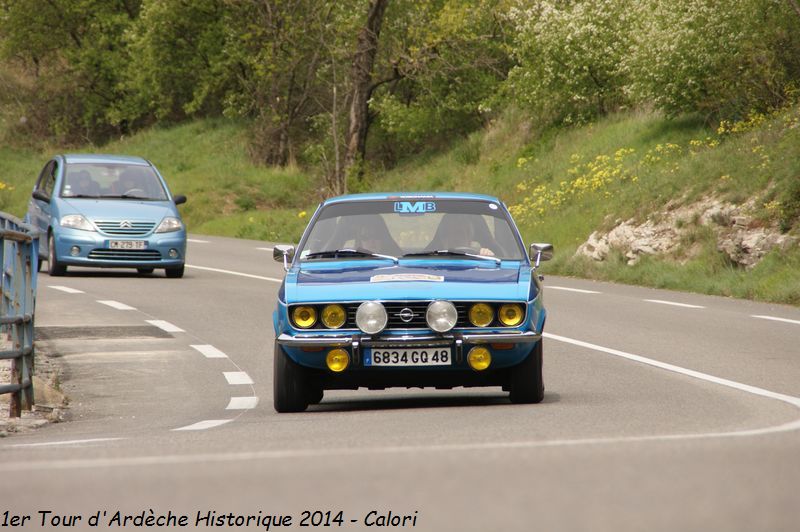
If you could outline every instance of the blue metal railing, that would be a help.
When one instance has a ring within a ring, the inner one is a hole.
[[[11,394],[10,417],[20,417],[22,409],[30,410],[34,403],[33,375],[34,369],[34,318],[36,287],[38,264],[38,243],[39,235],[33,227],[8,214],[0,212],[0,237],[2,241],[0,248],[0,264],[2,264],[2,281],[0,285],[0,335],[7,336],[11,349],[0,351],[0,359],[11,359],[12,363],[10,384],[0,384],[0,394]]]

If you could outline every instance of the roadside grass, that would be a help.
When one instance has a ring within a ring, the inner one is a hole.
[[[540,130],[520,113],[509,112],[480,131],[453,141],[450,149],[410,156],[390,171],[373,171],[358,188],[368,191],[468,191],[496,195],[510,207],[526,241],[552,242],[556,248],[555,260],[544,265],[543,272],[800,305],[800,250],[774,251],[752,270],[739,269],[717,250],[713,234],[692,220],[683,221],[692,235],[674,257],[645,257],[632,267],[619,255],[601,263],[575,257],[576,248],[596,229],[608,230],[624,219],[644,220],[672,206],[690,203],[710,194],[735,203],[751,202],[752,216],[763,226],[777,225],[797,236],[800,226],[800,105],[769,116],[749,116],[736,123],[709,126],[696,116],[668,119],[648,110],[619,113],[593,123],[570,128]],[[201,120],[169,128],[154,128],[104,146],[71,151],[122,153],[147,157],[159,167],[174,193],[186,194],[190,200],[180,208],[190,232],[295,243],[322,195],[319,181],[300,168],[274,169],[253,164],[248,154],[245,124],[227,119]],[[34,180],[51,153],[0,147],[0,180],[8,186],[0,191],[0,208],[17,216],[23,216]]]

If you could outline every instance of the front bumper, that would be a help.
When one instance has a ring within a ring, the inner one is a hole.
[[[143,267],[160,268],[181,266],[185,263],[186,241],[186,234],[184,230],[169,233],[153,234],[141,237],[130,237],[126,236],[112,237],[100,233],[60,228],[54,235],[55,247],[59,262],[66,265],[107,268],[112,267],[134,268]],[[111,250],[109,244],[111,240],[145,241],[144,250]],[[177,257],[173,258],[169,256],[170,250],[177,250]],[[80,250],[74,256],[71,252],[74,246]]]

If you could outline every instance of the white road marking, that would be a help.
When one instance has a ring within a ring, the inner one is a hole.
[[[662,300],[652,299],[644,299],[644,301],[661,304],[681,307],[686,308],[702,309],[706,307],[702,306],[681,303]]]
[[[545,289],[551,289],[567,291],[580,293],[591,294],[599,294],[602,292],[596,291],[588,290],[572,288],[559,286],[545,285]]]
[[[123,303],[111,300],[97,300],[97,302],[111,307],[120,310],[136,310],[136,308]]]
[[[221,269],[206,267],[192,265],[186,264],[185,267],[190,268],[201,270],[227,274],[250,278],[281,283],[282,279],[267,277],[244,273]]]
[[[163,330],[167,332],[185,332],[184,330],[166,321],[162,320],[145,320],[146,322]]]
[[[251,385],[255,383],[253,381],[246,372],[242,371],[236,372],[223,372],[225,378],[230,385]]]
[[[782,322],[796,324],[800,325],[800,321],[777,317],[765,315],[751,315],[751,317],[760,319],[777,321]]]
[[[198,243],[203,243],[201,244],[209,243],[209,241],[205,240],[203,240],[187,238],[187,242]]]
[[[191,345],[189,346],[201,353],[207,358],[228,358],[226,354],[218,349],[211,345]]]
[[[254,396],[249,396],[245,397],[231,397],[228,405],[225,410],[242,410],[253,409],[257,406],[258,402],[258,397]]]
[[[35,443],[21,444],[15,444],[9,445],[6,447],[39,447],[46,446],[69,445],[74,445],[88,443],[115,441],[121,440],[125,438],[113,437],[115,438],[103,438],[85,439],[75,440],[59,441]]]
[[[255,249],[259,250],[270,251],[270,252],[274,250],[274,248],[270,247],[258,247]]]
[[[50,289],[51,288],[68,293],[72,294],[85,293],[84,291],[64,286],[56,285],[48,285]]]
[[[186,431],[205,430],[211,428],[217,427],[232,421],[232,419],[227,419],[223,420],[208,420],[202,421],[183,427],[172,429],[174,431]]]

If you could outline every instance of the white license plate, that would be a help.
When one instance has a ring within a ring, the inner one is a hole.
[[[404,349],[382,348],[373,348],[365,352],[364,363],[365,366],[389,366],[398,367],[421,366],[443,366],[452,364],[452,350],[449,348],[414,348]]]
[[[110,240],[109,243],[109,249],[136,250],[141,250],[146,249],[147,243],[146,241],[138,240]]]

